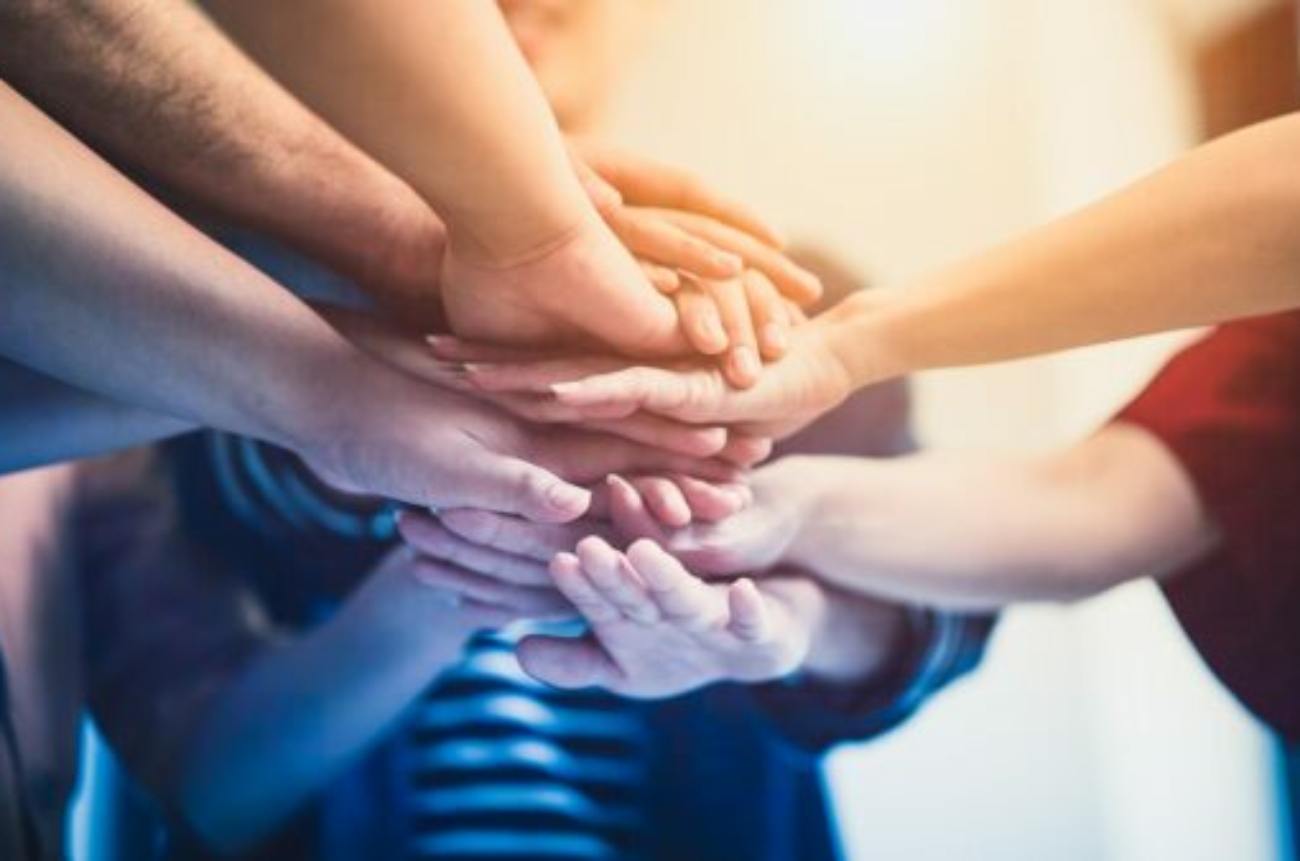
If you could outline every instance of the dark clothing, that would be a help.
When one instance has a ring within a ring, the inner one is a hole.
[[[639,703],[592,692],[607,711],[632,716],[644,725],[651,766],[644,782],[641,804],[644,820],[630,857],[684,861],[692,859],[830,859],[838,857],[818,766],[820,756],[836,742],[869,738],[905,720],[931,694],[972,667],[980,655],[992,621],[986,618],[916,613],[893,668],[860,689],[824,688],[798,679],[754,687],[725,685],[658,703]],[[322,617],[324,604],[344,598],[348,589],[392,543],[375,503],[343,498],[316,484],[294,459],[223,436],[195,436],[171,447],[188,526],[209,554],[265,593],[283,625],[302,626]],[[326,815],[307,816],[264,857],[282,857],[287,850],[322,859],[356,857],[334,840],[321,839],[330,821],[351,820],[356,834],[373,835],[367,858],[404,857],[389,841],[401,841],[402,829],[372,820],[401,816],[407,792],[390,779],[401,751],[400,733],[378,748],[371,763],[338,785],[325,802]],[[420,708],[435,709],[441,695],[435,685]],[[293,493],[267,492],[276,487],[294,487]]]
[[[1176,356],[1146,390],[1117,417],[1153,432],[1181,463],[1223,535],[1219,548],[1209,557],[1169,580],[1163,587],[1175,614],[1209,667],[1249,709],[1289,739],[1300,739],[1300,313],[1294,312],[1228,324]]]

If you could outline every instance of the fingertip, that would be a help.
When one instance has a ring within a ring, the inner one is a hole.
[[[736,346],[729,354],[725,362],[724,370],[730,382],[738,388],[750,388],[758,382],[762,372],[762,364],[757,352],[752,346],[746,343]]]

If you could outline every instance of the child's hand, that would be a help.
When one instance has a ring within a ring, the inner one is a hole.
[[[813,582],[800,578],[770,578],[757,585],[747,578],[728,584],[700,581],[651,541],[637,542],[623,555],[599,537],[580,542],[577,554],[561,554],[552,562],[551,573],[558,589],[592,626],[589,635],[580,639],[532,635],[519,644],[519,658],[526,671],[543,682],[565,688],[598,686],[627,697],[648,698],[669,697],[720,681],[756,682],[778,678],[796,669],[808,655],[813,633],[826,609],[823,593]]]

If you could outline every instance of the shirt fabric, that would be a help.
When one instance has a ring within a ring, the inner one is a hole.
[[[1116,419],[1146,428],[1163,442],[1189,475],[1203,504],[1223,533],[1217,551],[1166,581],[1162,586],[1174,613],[1208,666],[1248,709],[1291,740],[1300,739],[1300,311],[1226,324],[1173,358],[1155,379]]]

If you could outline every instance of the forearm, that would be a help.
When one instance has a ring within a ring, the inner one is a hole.
[[[1088,596],[1130,579],[1168,573],[1207,550],[1218,539],[1187,476],[1164,448],[1145,432],[1117,424],[1065,452],[1042,456],[981,456],[965,454],[926,454],[880,462],[828,459],[811,467],[824,489],[789,550],[791,561],[844,588],[900,600],[960,609],[996,607],[1019,600],[1072,600]]]
[[[187,2],[167,0],[0,0],[0,75],[59,121],[116,159],[160,181],[195,204],[281,238],[380,292],[428,292],[433,286],[439,229],[429,210],[408,187],[339,135],[269,78]]]
[[[1300,115],[1259,125],[1205,146],[1130,187],[1083,210],[937,273],[911,288],[856,295],[839,311],[845,320],[840,352],[859,384],[920,369],[996,361],[1158,331],[1205,324],[1284,309],[1300,304],[1300,159]]]
[[[415,187],[446,220],[453,240],[498,260],[527,255],[565,235],[586,215],[595,215],[574,174],[552,115],[494,4],[470,0],[429,3],[416,0],[326,0],[286,0],[272,4],[251,4],[233,0],[210,0],[208,10],[254,56],[318,112]],[[299,37],[306,28],[314,34],[310,46]],[[329,63],[322,62],[319,50],[328,51]]]
[[[425,690],[440,671],[455,661],[474,626],[471,612],[447,607],[433,591],[408,577],[376,575],[336,616],[314,631],[267,654],[216,698],[183,755],[177,792],[183,812],[198,831],[223,849],[240,849],[272,832],[312,795],[322,789],[384,733],[408,705]]]
[[[77,458],[91,456],[154,441],[190,430],[194,425],[166,415],[129,406],[69,385],[14,363],[0,359],[0,438],[5,442],[0,448],[0,474]]]
[[[322,429],[339,411],[334,393],[341,380],[360,381],[371,376],[369,362],[305,305],[156,203],[11,91],[0,85],[0,139],[5,140],[6,158],[0,161],[0,354],[29,367],[117,401],[295,447],[311,441],[307,436]]]

